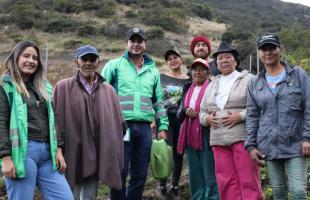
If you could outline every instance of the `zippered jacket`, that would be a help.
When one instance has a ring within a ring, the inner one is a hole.
[[[11,142],[12,146],[11,153],[12,159],[15,167],[16,173],[16,178],[22,178],[26,177],[25,166],[27,154],[28,134],[28,126],[27,105],[23,103],[22,95],[19,93],[10,76],[6,75],[2,79],[3,83],[4,83],[3,87],[7,95],[11,109],[10,118],[10,125],[9,135]],[[57,170],[56,164],[56,160],[57,142],[56,135],[54,127],[54,114],[52,106],[50,99],[52,94],[52,86],[46,80],[45,87],[47,92],[49,96],[49,100],[47,102],[48,115],[49,123],[49,132],[52,163],[53,165],[53,170]]]
[[[282,63],[286,71],[286,77],[276,85],[277,91],[273,94],[267,83],[265,76],[266,71],[264,70],[249,82],[247,94],[247,104],[246,127],[247,133],[245,142],[245,146],[249,152],[253,147],[258,149],[266,156],[266,160],[293,158],[301,156],[301,145],[303,141],[310,141],[310,79],[303,69],[297,66],[292,66],[285,63]]]
[[[110,83],[114,88],[119,97],[119,99],[123,115],[126,121],[142,121],[151,122],[155,119],[159,131],[164,130],[168,130],[168,120],[165,109],[163,105],[163,94],[160,81],[160,75],[158,70],[155,65],[154,61],[146,54],[144,56],[144,62],[140,71],[137,73],[135,66],[128,56],[127,50],[122,57],[109,61],[104,67],[101,74],[106,80],[106,82]]]

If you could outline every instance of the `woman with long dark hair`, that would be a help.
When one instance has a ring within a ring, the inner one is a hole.
[[[45,69],[41,62],[39,48],[32,41],[22,41],[17,44],[8,57],[5,62],[5,69],[1,77],[0,96],[0,156],[2,163],[2,172],[5,177],[6,185],[9,199],[18,199],[33,200],[34,192],[36,185],[46,199],[62,199],[66,200],[73,199],[71,190],[63,174],[66,168],[66,164],[62,154],[62,143],[60,137],[57,138],[54,123],[55,119],[51,100],[52,88],[45,76]]]

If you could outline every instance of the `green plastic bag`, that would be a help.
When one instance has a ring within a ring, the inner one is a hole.
[[[157,179],[167,179],[170,175],[172,170],[173,164],[172,159],[173,161],[172,155],[173,157],[172,148],[168,145],[166,143],[163,139],[158,140],[154,139],[152,143],[151,150],[150,158],[151,166],[151,170],[154,178]]]

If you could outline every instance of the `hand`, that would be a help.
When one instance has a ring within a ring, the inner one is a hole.
[[[156,124],[154,120],[151,124],[151,131],[154,136],[156,133]]]
[[[310,142],[304,142],[306,141],[302,142],[302,156],[305,157],[309,157],[310,155]]]
[[[14,179],[16,177],[16,173],[14,164],[12,160],[11,156],[6,156],[2,158],[2,174],[7,177],[11,179]]]
[[[228,111],[227,113],[229,114],[225,116],[222,118],[222,124],[225,126],[230,126],[227,128],[231,128],[242,121],[242,118],[239,112],[232,112]]]
[[[67,166],[64,158],[62,153],[62,149],[58,147],[57,149],[56,156],[56,163],[58,171],[62,174],[64,173]]]
[[[158,139],[162,139],[167,140],[168,136],[167,131],[163,130],[159,132],[158,135]]]
[[[186,116],[187,116],[191,118],[195,118],[199,116],[199,113],[195,112],[196,111],[191,108],[186,108]]]
[[[218,121],[217,121],[218,119],[216,117],[216,111],[213,111],[211,114],[206,116],[206,120],[207,122],[210,126],[210,127],[215,129],[218,128]]]
[[[253,160],[255,161],[258,166],[263,167],[265,164],[265,159],[264,161],[265,156],[257,149],[255,148],[253,149],[249,152],[250,156],[252,159]]]

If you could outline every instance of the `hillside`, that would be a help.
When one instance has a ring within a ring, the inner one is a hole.
[[[207,35],[211,40],[214,51],[221,39],[226,40],[233,43],[241,53],[242,66],[249,69],[249,53],[255,58],[255,39],[258,34],[267,31],[278,32],[283,39],[286,52],[285,59],[299,64],[303,61],[307,66],[310,56],[310,8],[282,2],[278,0],[191,0],[86,0],[15,0],[0,0],[0,64],[3,64],[4,59],[16,43],[22,39],[32,39],[41,46],[43,60],[47,62],[49,77],[53,82],[71,75],[74,69],[73,61],[75,48],[83,44],[91,44],[100,49],[101,57],[104,62],[110,59],[121,55],[126,47],[125,35],[128,28],[135,26],[144,28],[148,36],[148,51],[155,59],[159,67],[165,65],[162,56],[164,50],[172,46],[179,48],[184,56],[185,63],[189,63],[192,58],[188,48],[191,38],[196,34],[201,33]],[[256,62],[252,62],[252,68],[256,67]],[[46,52],[48,52],[48,56],[46,60]]]

